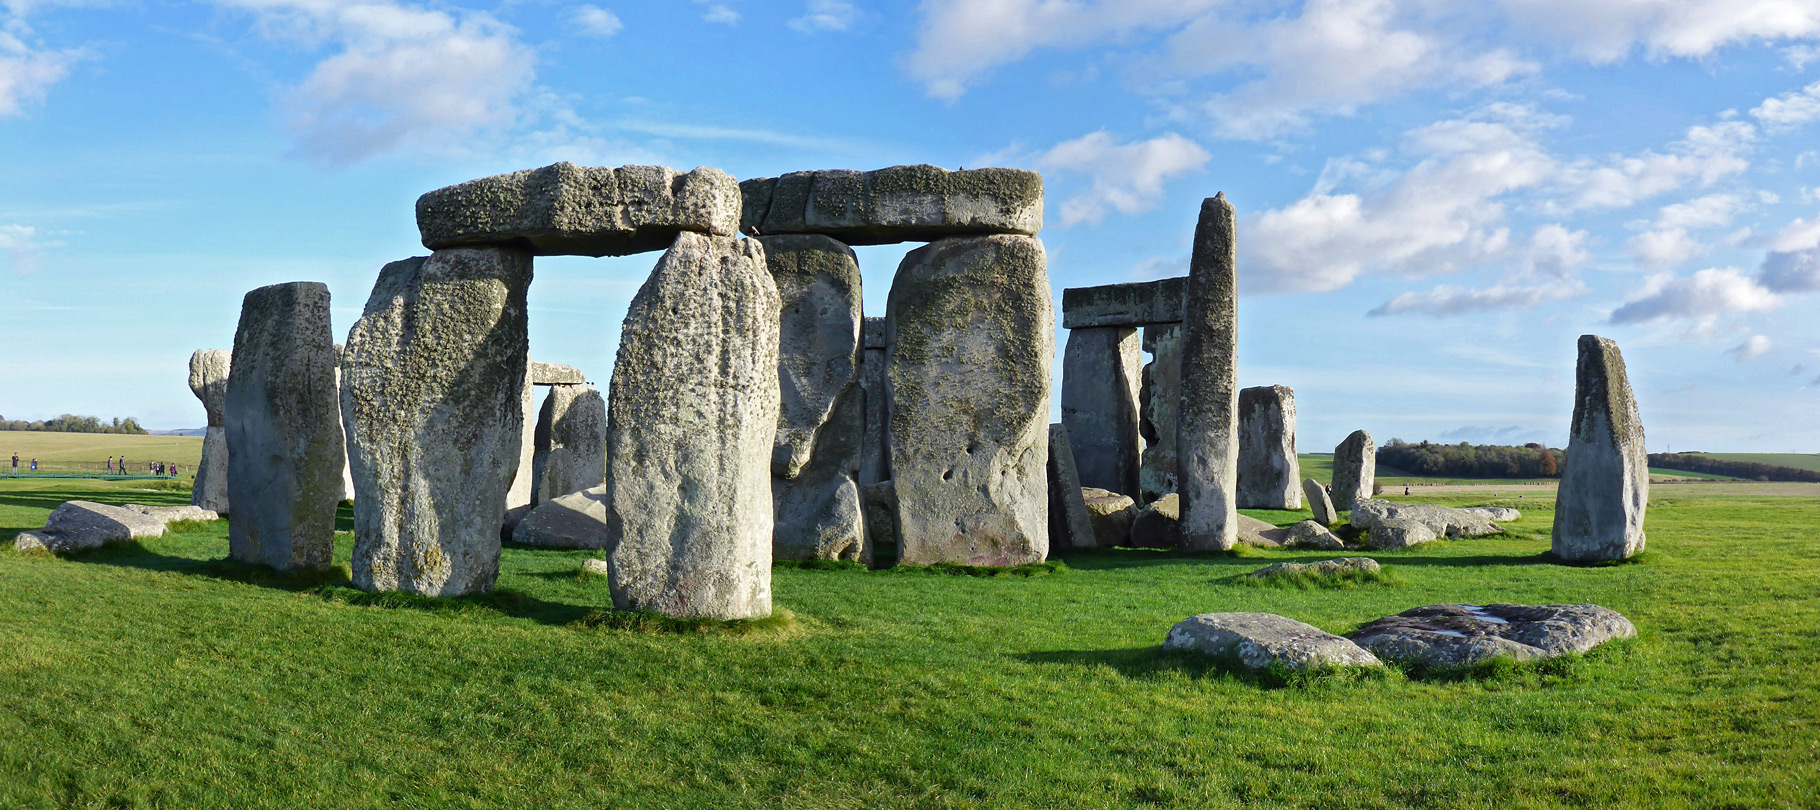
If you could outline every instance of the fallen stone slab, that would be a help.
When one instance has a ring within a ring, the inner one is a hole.
[[[546,500],[529,511],[513,530],[512,540],[521,544],[549,548],[586,549],[602,549],[610,546],[606,517],[604,484]]]
[[[1370,529],[1379,521],[1387,519],[1404,519],[1423,523],[1437,536],[1454,537],[1484,536],[1503,532],[1503,528],[1492,521],[1488,513],[1476,510],[1455,508],[1431,504],[1404,504],[1378,499],[1360,499],[1354,503],[1351,514],[1351,526],[1362,529]]]
[[[1248,578],[1259,579],[1278,577],[1296,577],[1304,575],[1327,576],[1341,576],[1351,574],[1373,574],[1381,572],[1381,566],[1376,560],[1366,557],[1344,557],[1308,563],[1283,562],[1271,565],[1246,575]]]
[[[1289,538],[1285,544],[1300,548],[1309,548],[1327,550],[1336,550],[1344,548],[1344,543],[1333,532],[1316,520],[1305,520],[1288,527]]]
[[[1490,520],[1497,522],[1505,522],[1518,520],[1522,517],[1520,511],[1514,508],[1502,507],[1464,507],[1460,511],[1473,512],[1483,514]]]
[[[1291,530],[1244,514],[1235,514],[1236,543],[1255,547],[1274,548],[1287,546],[1292,542]]]
[[[744,200],[742,230],[749,235],[819,233],[852,245],[872,245],[993,234],[1034,235],[1042,229],[1043,185],[1040,174],[1028,170],[997,168],[951,171],[928,165],[906,165],[873,171],[831,170],[789,173],[777,178],[755,178],[739,183]]]
[[[1108,548],[1131,545],[1131,535],[1134,521],[1138,513],[1134,499],[1129,496],[1098,488],[1082,488],[1083,503],[1094,531],[1097,547]]]
[[[587,383],[586,375],[578,368],[567,365],[537,361],[530,361],[527,374],[533,385],[577,385]]]
[[[1578,341],[1575,404],[1569,443],[1563,462],[1552,531],[1552,553],[1568,561],[1609,561],[1629,558],[1646,548],[1644,525],[1649,489],[1648,461],[1643,426],[1621,353],[1615,341],[1587,334]]]
[[[1346,638],[1327,633],[1310,625],[1274,614],[1238,612],[1202,614],[1190,617],[1172,627],[1164,642],[1164,649],[1193,651],[1214,657],[1233,660],[1250,671],[1278,668],[1292,672],[1333,668],[1382,666],[1377,657]]]
[[[178,506],[153,506],[134,504],[128,504],[124,507],[160,521],[167,526],[171,523],[184,521],[205,522],[218,520],[221,516],[217,512],[192,505]]]
[[[468,181],[426,193],[416,202],[416,215],[424,246],[433,250],[460,247],[514,246],[538,255],[618,256],[666,249],[682,231],[732,236],[738,224],[742,201],[736,180],[718,169],[700,167],[683,174],[663,166],[586,167],[564,163]]]
[[[1329,527],[1337,523],[1337,513],[1326,490],[1320,483],[1313,479],[1305,479],[1303,483],[1304,498],[1308,503],[1314,516],[1312,519],[1324,527]]]
[[[1068,329],[1104,327],[1134,327],[1180,323],[1184,317],[1187,276],[1152,281],[1127,283],[1081,288],[1064,288],[1063,293],[1063,326]]]
[[[1411,519],[1391,517],[1377,520],[1370,526],[1366,540],[1366,545],[1373,549],[1388,550],[1401,549],[1436,540],[1440,535],[1423,522]]]
[[[22,532],[15,538],[15,550],[38,550],[61,553],[97,548],[108,543],[158,537],[164,533],[165,521],[128,508],[77,500],[64,503],[53,510],[42,530]]]
[[[1591,604],[1530,606],[1505,604],[1476,605],[1442,604],[1420,607],[1368,623],[1349,635],[1352,640],[1387,661],[1446,669],[1470,666],[1501,655],[1519,661],[1540,660],[1570,653],[1582,653],[1611,640],[1636,636],[1634,624],[1617,612]]]

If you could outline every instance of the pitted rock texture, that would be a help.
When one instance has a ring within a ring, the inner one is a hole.
[[[1236,479],[1238,491],[1237,501],[1240,508],[1269,509],[1295,511],[1301,508],[1302,495],[1296,446],[1296,410],[1293,390],[1286,386],[1275,385],[1242,389],[1239,396],[1239,466]]]
[[[741,209],[741,195],[735,179],[718,169],[700,167],[683,174],[663,166],[585,167],[564,161],[550,166],[473,180],[425,193],[415,204],[423,244],[432,250],[457,247],[510,246],[526,249],[534,255],[628,255],[667,248],[680,232],[698,232],[726,236],[735,233]]]
[[[226,390],[225,431],[228,448],[228,500],[237,507],[229,512],[229,558],[284,570],[327,567],[331,562],[336,512],[342,497],[343,471],[346,459],[335,380],[336,353],[331,335],[329,290],[321,283],[299,282],[262,287],[246,294],[235,339],[232,370]]]
[[[1302,484],[1304,496],[1308,503],[1314,516],[1312,519],[1324,527],[1329,527],[1337,523],[1337,513],[1325,488],[1317,481],[1313,479],[1305,479]]]
[[[1421,607],[1368,623],[1349,635],[1352,640],[1387,661],[1444,669],[1470,666],[1500,655],[1523,661],[1546,659],[1569,653],[1583,653],[1610,640],[1633,637],[1637,632],[1630,621],[1615,611],[1591,604],[1530,606],[1505,604],[1475,605],[1445,604]]]
[[[560,496],[598,486],[604,481],[607,415],[605,400],[593,386],[573,384],[552,385],[539,411],[534,435],[533,472],[533,503],[540,504]]]
[[[887,383],[890,400],[889,455],[896,496],[901,565],[928,565],[938,563],[1013,566],[1044,561],[1048,552],[1047,475],[1050,375],[1054,329],[1045,257],[1039,240],[1018,236],[945,238],[906,255],[896,275],[887,304]]]
[[[1236,317],[1235,220],[1233,208],[1222,193],[1203,202],[1195,232],[1184,309],[1180,397],[1177,431],[1177,491],[1181,497],[1181,529],[1184,551],[1229,550],[1237,543],[1238,391],[1236,384]]]
[[[1435,536],[1462,537],[1481,536],[1501,533],[1503,528],[1494,523],[1487,512],[1476,509],[1462,509],[1431,504],[1407,504],[1378,499],[1359,499],[1353,504],[1350,523],[1356,528],[1369,529],[1384,519],[1405,519],[1424,524]]]
[[[1622,357],[1615,341],[1587,334],[1579,339],[1576,372],[1576,399],[1570,439],[1562,467],[1553,526],[1552,553],[1568,561],[1604,561],[1625,559],[1645,549],[1644,522],[1648,498],[1649,479],[1643,427]]]
[[[1274,614],[1260,613],[1208,613],[1190,617],[1175,625],[1169,632],[1164,643],[1164,649],[1194,651],[1213,657],[1231,659],[1250,671],[1257,671],[1275,667],[1290,671],[1316,670],[1339,667],[1381,666],[1379,659],[1348,639],[1327,633],[1307,624]]]
[[[1378,519],[1370,525],[1365,544],[1373,549],[1386,550],[1402,549],[1436,540],[1440,535],[1422,521],[1406,518],[1389,517]]]
[[[742,230],[752,236],[818,232],[851,245],[871,245],[992,234],[1034,235],[1042,228],[1043,188],[1041,175],[1027,170],[995,168],[953,171],[927,165],[905,165],[873,171],[830,170],[790,173],[777,178],[750,179],[739,183],[744,199]]]
[[[193,352],[189,366],[189,387],[205,407],[207,426],[224,426],[226,391],[231,369],[232,351],[217,349],[201,349]]]
[[[609,548],[610,544],[607,530],[604,485],[597,486],[566,494],[546,501],[533,508],[514,528],[512,538],[517,543],[547,548],[593,549]]]
[[[208,426],[205,430],[201,456],[192,488],[192,505],[223,514],[230,512],[228,490],[228,452],[225,426]]]
[[[1356,499],[1373,497],[1375,481],[1376,447],[1370,434],[1362,430],[1356,430],[1336,447],[1333,461],[1332,484],[1332,502],[1335,509],[1342,511],[1351,510]]]
[[[681,233],[634,297],[625,319],[610,385],[608,425],[607,519],[612,542],[610,588],[618,609],[655,611],[669,616],[738,619],[769,616],[774,523],[770,468],[779,411],[778,354],[780,300],[759,241]]]
[[[570,384],[578,385],[587,383],[586,375],[579,369],[573,366],[537,361],[530,361],[528,371],[528,375],[532,384],[545,386]]]
[[[53,510],[42,530],[22,532],[15,538],[15,549],[20,551],[35,550],[63,553],[97,548],[108,543],[162,536],[166,521],[129,508],[78,500],[63,503]]]
[[[502,515],[521,457],[528,336],[525,301],[532,274],[530,253],[518,248],[463,248],[388,264],[382,271],[362,314],[350,333],[344,361],[342,397],[356,485],[353,581],[359,589],[450,596],[490,591],[497,577]]]
[[[1334,576],[1352,573],[1377,573],[1381,571],[1381,566],[1376,560],[1366,557],[1344,557],[1308,563],[1283,562],[1271,565],[1246,575],[1251,578],[1260,579],[1281,576],[1299,576],[1305,574],[1311,574],[1319,576]]]
[[[1308,548],[1326,550],[1336,550],[1344,548],[1344,543],[1331,531],[1326,526],[1315,520],[1305,520],[1288,527],[1289,536],[1286,544],[1301,548]]]
[[[1140,401],[1142,417],[1140,428],[1145,444],[1139,473],[1140,493],[1138,500],[1146,503],[1176,491],[1178,466],[1176,448],[1181,397],[1181,324],[1145,327],[1142,347],[1152,354],[1153,360],[1144,366]]]
[[[776,559],[805,560],[854,560],[870,563],[872,556],[864,506],[857,480],[862,424],[862,393],[856,383],[848,385],[837,399],[827,420],[818,431],[809,457],[795,478],[787,479],[775,475],[775,455],[773,461],[772,493],[774,506],[773,554]]]
[[[1063,292],[1063,327],[1069,329],[1121,326],[1145,326],[1180,323],[1183,319],[1187,280],[1185,276],[1152,281],[1105,285],[1083,288],[1066,288]]]
[[[1131,538],[1134,521],[1139,511],[1132,497],[1096,488],[1082,488],[1082,497],[1091,522],[1098,548],[1109,548],[1132,545]]]
[[[1068,429],[1062,423],[1051,423],[1049,438],[1049,457],[1047,469],[1049,499],[1050,547],[1052,551],[1095,548],[1099,545],[1094,525],[1083,497],[1083,491],[1073,458],[1072,445]]]
[[[1061,417],[1071,436],[1082,485],[1137,496],[1143,441],[1140,435],[1140,393],[1143,359],[1138,330],[1128,327],[1072,329],[1065,346],[1061,396]]]

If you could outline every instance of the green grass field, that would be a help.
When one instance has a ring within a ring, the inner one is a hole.
[[[1776,453],[1702,453],[1702,455],[1721,460],[1745,462],[1753,462],[1816,471],[1820,471],[1820,454]]]
[[[1650,510],[1650,550],[1631,564],[1585,568],[1546,563],[1548,501],[1504,501],[1530,511],[1505,537],[1444,542],[1376,556],[1396,583],[1316,590],[1240,586],[1232,578],[1273,561],[1328,556],[1283,550],[1199,557],[1133,550],[1066,555],[1064,569],[1048,576],[990,578],[886,571],[775,569],[775,602],[795,618],[758,632],[662,632],[588,620],[611,605],[605,581],[575,576],[585,553],[506,548],[497,594],[460,601],[367,596],[346,586],[344,570],[326,582],[291,580],[227,564],[224,522],[68,559],[0,551],[0,779],[0,807],[483,807],[772,808],[1325,807],[1348,808],[1809,807],[1820,797],[1820,573],[1820,499],[1701,496],[1697,487],[1658,494]],[[1337,632],[1413,606],[1447,602],[1599,603],[1630,616],[1641,636],[1568,661],[1449,677],[1319,678],[1282,687],[1159,649],[1171,624],[1198,611],[1251,610],[1279,613]],[[0,482],[0,539],[41,521],[63,499],[182,502],[183,495],[114,484]],[[352,542],[343,534],[336,555],[345,565]]]
[[[111,456],[118,457],[124,454],[132,461],[163,461],[179,465],[186,471],[193,471],[200,461],[203,438],[199,437],[61,433],[25,431],[0,431],[0,455],[9,465],[11,455],[17,452],[23,461],[36,456],[41,462],[64,461],[103,462]]]

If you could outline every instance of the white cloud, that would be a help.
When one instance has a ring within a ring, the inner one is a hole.
[[[1815,82],[1798,91],[1789,92],[1777,97],[1766,99],[1758,106],[1750,110],[1750,114],[1761,122],[1769,132],[1786,132],[1797,128],[1820,117],[1820,82]]]
[[[1804,250],[1771,252],[1767,254],[1759,275],[1759,281],[1766,288],[1779,292],[1803,292],[1820,290],[1820,248],[1809,248]]]
[[[1501,285],[1480,289],[1464,289],[1447,285],[1441,285],[1423,292],[1405,292],[1371,310],[1366,314],[1371,317],[1416,313],[1438,316],[1452,316],[1492,310],[1523,309],[1584,295],[1590,288],[1576,280],[1529,286],[1511,286]]]
[[[1748,203],[1742,196],[1734,194],[1711,194],[1662,207],[1654,225],[1657,229],[1676,228],[1700,228],[1723,227],[1731,224],[1735,215],[1746,207]]]
[[[25,16],[34,4],[10,0],[0,7],[0,119],[21,114],[26,106],[43,101],[52,87],[68,77],[70,68],[89,54],[83,49],[57,50],[27,41],[35,38]]]
[[[9,255],[13,269],[20,275],[29,275],[38,271],[41,251],[45,248],[60,245],[60,242],[48,241],[42,238],[35,227],[12,224],[0,225],[0,251],[4,251]]]
[[[583,5],[572,10],[571,19],[581,33],[598,38],[610,38],[623,30],[623,21],[611,11],[592,5]]]
[[[741,14],[725,4],[710,4],[701,19],[711,23],[729,25],[736,25],[741,18]]]
[[[1061,202],[1061,224],[1066,227],[1084,222],[1099,222],[1110,208],[1128,216],[1150,210],[1162,196],[1162,185],[1171,177],[1200,171],[1211,157],[1207,151],[1192,141],[1173,132],[1147,140],[1120,144],[1102,130],[1055,146],[1034,158],[1034,163],[1048,172],[1083,173],[1091,178],[1092,187]]]
[[[1629,240],[1628,246],[1638,264],[1647,268],[1662,268],[1679,264],[1705,251],[1705,246],[1692,238],[1682,227],[1643,232]]]
[[[859,10],[850,2],[843,0],[808,0],[806,14],[792,19],[787,23],[791,28],[804,33],[815,33],[821,31],[846,31],[859,19]]]
[[[260,31],[274,39],[292,39],[339,48],[282,98],[281,109],[303,156],[332,165],[345,165],[401,148],[452,148],[469,142],[477,131],[509,125],[518,118],[517,101],[532,86],[534,53],[516,39],[516,31],[483,13],[434,10],[395,2],[341,2],[337,0],[214,0],[218,4],[251,12]]]
[[[1567,197],[1561,206],[1568,210],[1605,207],[1610,208],[1627,207],[1647,198],[1678,189],[1695,182],[1705,186],[1745,170],[1751,165],[1746,158],[1757,138],[1756,128],[1745,122],[1725,121],[1711,125],[1690,127],[1685,138],[1671,145],[1665,153],[1648,150],[1633,156],[1611,156],[1603,161],[1580,159],[1564,167],[1557,185]]]
[[[1820,59],[1820,48],[1804,45],[1797,45],[1781,49],[1781,53],[1795,71],[1803,71],[1808,64]]]
[[[1566,278],[1575,270],[1587,263],[1590,257],[1584,245],[1588,235],[1587,230],[1571,231],[1558,223],[1543,226],[1531,235],[1528,261],[1529,274],[1557,278]]]
[[[1756,335],[1751,337],[1738,346],[1728,352],[1738,363],[1749,363],[1767,354],[1772,349],[1772,343],[1766,336]]]
[[[1779,296],[1736,268],[1708,268],[1687,277],[1677,277],[1666,273],[1653,276],[1625,303],[1611,314],[1610,322],[1620,324],[1682,319],[1695,321],[1703,328],[1708,328],[1721,316],[1726,314],[1769,310],[1781,304]]]
[[[1639,47],[1650,59],[1704,57],[1724,46],[1760,41],[1792,41],[1820,36],[1820,7],[1809,0],[1679,0],[1673,3],[1656,0],[1502,0],[1501,5],[1516,25],[1562,45],[1587,60],[1600,63],[1619,61]]]

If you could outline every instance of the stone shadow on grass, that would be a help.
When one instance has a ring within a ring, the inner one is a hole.
[[[1171,650],[1155,645],[1145,647],[1099,650],[1060,650],[1025,653],[1012,656],[1027,663],[1101,667],[1107,667],[1127,678],[1143,680],[1178,676],[1231,679],[1267,689],[1382,681],[1395,676],[1389,667],[1347,667],[1295,672],[1276,667],[1254,671],[1243,666],[1234,658],[1222,658],[1184,650]]]

